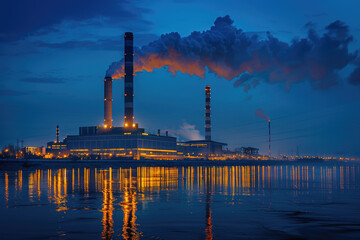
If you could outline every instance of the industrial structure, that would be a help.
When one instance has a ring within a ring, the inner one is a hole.
[[[235,149],[235,153],[240,155],[243,156],[259,156],[259,150],[258,148],[248,147],[240,147]]]
[[[223,153],[223,147],[228,144],[212,141],[211,138],[211,113],[210,115],[211,105],[210,101],[211,97],[211,88],[207,85],[205,88],[205,140],[195,140],[184,142],[180,142],[177,144],[178,148],[177,147],[178,152],[190,157],[204,156],[207,157],[220,157]]]
[[[205,89],[205,140],[207,141],[211,141],[211,119],[210,112],[211,108],[210,101],[211,97],[210,86],[206,86]]]
[[[271,130],[270,132],[271,127],[270,123],[271,123],[269,119],[268,122],[269,126],[268,124],[269,128],[269,155],[268,155],[270,159],[271,155]]]
[[[111,77],[105,77],[104,82],[104,127],[107,128],[109,127],[110,129],[112,126],[112,91],[112,81],[113,81]]]
[[[69,135],[62,141],[59,140],[59,128],[57,125],[56,136],[56,141],[48,142],[47,147],[47,152],[56,155],[87,157],[95,157],[103,159],[117,158],[142,159],[146,158],[155,159],[179,159],[189,157],[198,157],[205,158],[215,156],[221,156],[223,147],[227,144],[216,142],[211,140],[210,92],[210,86],[205,86],[205,140],[201,140],[184,142],[177,142],[176,137],[169,136],[167,130],[165,135],[161,135],[159,130],[157,135],[147,133],[134,122],[134,106],[133,102],[134,98],[133,79],[134,81],[133,45],[134,35],[130,32],[126,32],[124,37],[125,39],[124,64],[125,75],[124,88],[124,126],[120,127],[113,126],[112,111],[112,84],[113,80],[111,76],[106,76],[104,80],[104,124],[101,126],[91,126],[79,127],[79,135]]]

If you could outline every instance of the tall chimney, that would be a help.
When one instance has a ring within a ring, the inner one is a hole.
[[[57,125],[56,130],[56,143],[59,143],[59,125]]]
[[[133,39],[134,37],[132,32],[126,32],[124,37],[125,37],[125,70],[125,123],[125,127],[135,127],[134,123],[133,122],[133,89],[133,56]]]
[[[210,109],[211,111],[210,101],[211,95],[210,90],[210,86],[206,86],[205,89],[205,140],[210,141],[211,139],[211,122]]]
[[[112,81],[113,81],[111,77],[105,77],[104,82],[104,126],[105,128],[110,127],[112,127]]]
[[[271,141],[270,126],[270,120],[268,120],[269,126],[269,159],[271,156]]]

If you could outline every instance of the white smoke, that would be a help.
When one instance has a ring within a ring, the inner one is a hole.
[[[174,136],[183,138],[187,140],[200,140],[205,138],[201,135],[199,130],[197,128],[196,130],[196,125],[194,125],[190,124],[185,121],[184,121],[180,128],[176,130],[166,130],[170,133],[168,134],[174,135]]]

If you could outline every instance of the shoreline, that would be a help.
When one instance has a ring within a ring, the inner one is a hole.
[[[218,166],[275,166],[308,165],[320,165],[329,166],[342,165],[351,166],[360,164],[358,161],[340,161],[336,160],[322,161],[300,160],[296,161],[282,160],[75,160],[65,159],[59,160],[37,159],[0,159],[0,170],[8,168],[19,167],[25,168],[49,167],[53,168],[54,167],[64,168],[71,167],[98,167],[102,168],[111,167],[182,167],[203,166],[207,167]]]

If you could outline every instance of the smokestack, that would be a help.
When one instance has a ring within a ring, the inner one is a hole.
[[[112,81],[113,81],[111,77],[105,77],[104,82],[104,126],[105,128],[110,127],[112,127]]]
[[[166,137],[168,137],[168,131],[166,131]]]
[[[210,141],[211,139],[211,119],[210,112],[211,108],[210,103],[211,94],[210,91],[210,86],[206,86],[205,89],[205,140]]]
[[[160,129],[158,129],[158,134],[156,135],[160,136]]]
[[[125,36],[125,54],[124,58],[125,64],[124,63],[125,69],[125,127],[135,127],[133,120],[133,87],[133,39],[134,37],[132,32],[126,32],[124,38]]]
[[[269,126],[269,159],[271,156],[271,141],[270,126],[270,120],[268,120]]]
[[[59,143],[59,125],[57,125],[56,130],[56,143]]]

